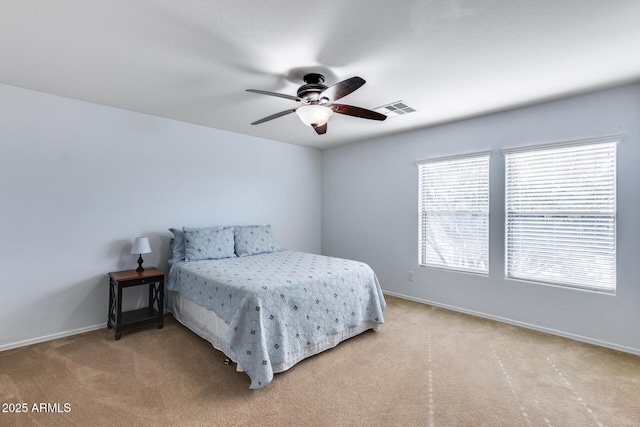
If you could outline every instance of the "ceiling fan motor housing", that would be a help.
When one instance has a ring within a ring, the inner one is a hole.
[[[309,103],[317,103],[323,101],[319,99],[320,92],[321,93],[328,88],[326,85],[322,84],[325,80],[324,76],[320,74],[314,73],[310,73],[305,75],[303,79],[306,84],[300,87],[297,92],[297,96],[302,99]],[[325,102],[329,101],[327,98]]]

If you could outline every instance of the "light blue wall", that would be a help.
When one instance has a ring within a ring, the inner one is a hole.
[[[133,237],[148,234],[154,251],[145,257],[145,264],[166,268],[169,236],[166,227],[188,225],[272,223],[281,246],[316,253],[322,248],[324,254],[363,260],[374,268],[387,292],[634,352],[640,353],[640,262],[640,227],[636,218],[640,206],[637,188],[640,178],[640,85],[634,85],[321,151],[226,132],[12,87],[0,84],[0,224],[4,243],[0,247],[0,350],[105,325],[108,294],[106,272],[136,267],[135,258],[128,253]],[[504,194],[501,148],[617,133],[624,134],[618,149],[618,186],[617,295],[607,295],[504,279]],[[491,166],[490,273],[488,277],[417,267],[417,159],[493,149]],[[415,271],[415,282],[406,280],[409,271]]]
[[[169,227],[233,224],[272,224],[281,247],[320,253],[321,154],[318,150],[255,138],[8,86],[0,84],[0,236],[0,350],[105,325],[108,301],[107,272],[136,267],[136,257],[129,253],[134,236],[149,236],[154,253],[144,256],[145,265],[166,268],[169,255]]]
[[[396,135],[324,150],[322,164],[322,251],[326,255],[357,259],[369,263],[379,276],[383,289],[389,293],[616,348],[640,354],[640,205],[640,85],[636,84]],[[504,160],[500,148],[537,144],[589,137],[620,132],[623,136],[618,148],[617,194],[617,293],[612,295],[504,279]],[[490,273],[487,277],[418,266],[418,216],[416,159],[460,154],[492,149],[490,209]],[[415,281],[408,281],[407,271],[415,271]],[[403,120],[401,116],[388,120]]]

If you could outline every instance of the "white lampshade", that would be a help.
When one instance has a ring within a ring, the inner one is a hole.
[[[331,108],[321,105],[306,105],[300,107],[295,110],[296,114],[298,115],[303,123],[309,126],[322,126],[327,123],[333,112]]]
[[[149,241],[147,237],[136,237],[131,250],[131,254],[141,254],[152,253]]]

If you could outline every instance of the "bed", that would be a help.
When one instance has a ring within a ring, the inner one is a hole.
[[[167,308],[178,321],[205,339],[237,364],[237,370],[246,372],[251,381],[250,389],[262,388],[271,382],[275,373],[285,371],[303,359],[333,347],[345,340],[370,329],[378,330],[384,322],[383,314],[386,304],[376,275],[368,265],[361,262],[283,249],[279,248],[270,225],[170,229],[174,235],[172,242],[172,257],[167,286]]]

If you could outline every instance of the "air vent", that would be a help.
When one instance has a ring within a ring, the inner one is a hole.
[[[397,101],[380,107],[379,107],[374,110],[375,111],[385,115],[391,117],[402,115],[410,113],[417,111],[410,107],[403,101]]]

